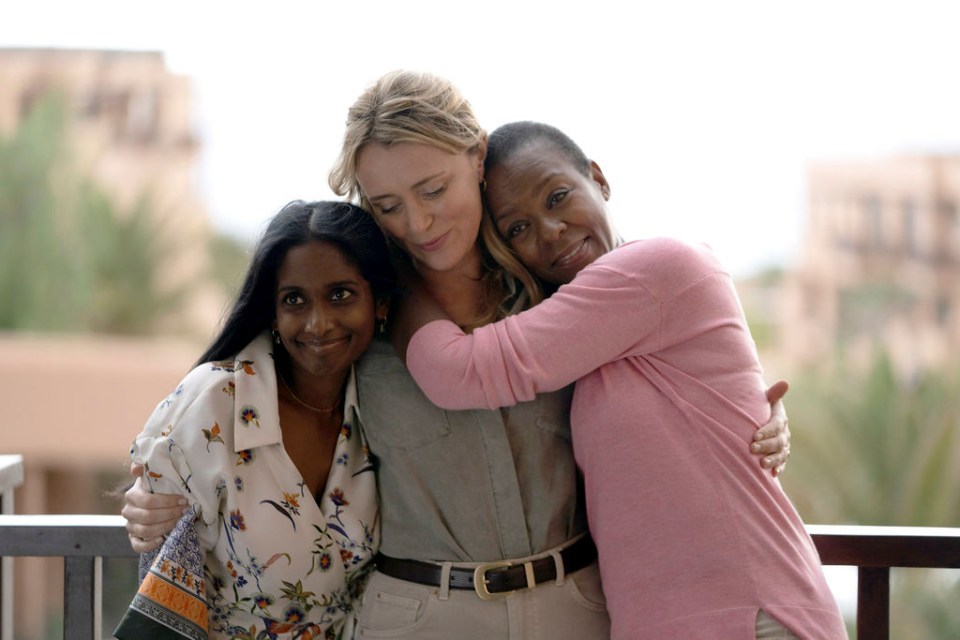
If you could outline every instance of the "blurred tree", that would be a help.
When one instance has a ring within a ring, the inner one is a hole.
[[[835,365],[808,372],[793,379],[788,399],[794,450],[782,484],[807,523],[900,526],[960,526],[960,404],[956,402],[960,376],[930,372],[909,380],[898,378],[887,355],[880,352],[867,372]],[[893,570],[891,606],[891,637],[960,638],[960,610],[956,608],[957,571]]]
[[[215,234],[211,240],[210,246],[211,256],[211,277],[228,297],[232,297],[238,290],[250,257],[248,244],[228,234]]]
[[[960,494],[960,406],[957,402],[957,377],[929,372],[907,382],[897,377],[886,354],[880,353],[866,373],[838,366],[830,372],[809,372],[793,382],[789,400],[791,424],[802,425],[793,431],[797,454],[793,456],[783,482],[801,513],[811,522],[915,526],[960,526],[960,506],[955,497]]]
[[[175,310],[187,292],[187,286],[169,287],[160,279],[160,268],[173,246],[144,198],[130,211],[119,211],[104,191],[77,169],[72,162],[65,99],[52,93],[36,105],[9,139],[0,139],[0,296],[5,301],[0,310],[0,328],[63,331],[90,331],[149,335],[163,313]]]

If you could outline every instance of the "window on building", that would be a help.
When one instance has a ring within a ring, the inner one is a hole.
[[[882,203],[878,195],[869,195],[863,199],[863,209],[865,221],[863,232],[862,241],[866,246],[870,247],[881,248],[884,244],[884,233],[882,216],[883,214]]]
[[[935,317],[938,327],[945,328],[949,326],[951,313],[951,302],[949,298],[945,296],[941,296],[936,300]]]
[[[919,252],[919,244],[917,236],[917,207],[915,202],[911,199],[905,199],[902,204],[902,225],[903,247],[905,251],[908,255],[917,255]]]
[[[146,141],[154,138],[157,131],[158,119],[158,96],[155,89],[146,89],[132,93],[129,99],[127,113],[127,131],[131,138]]]
[[[957,202],[949,200],[944,200],[939,203],[939,208],[943,221],[943,249],[944,257],[951,261],[956,262],[960,261],[960,213],[958,213],[958,207]]]

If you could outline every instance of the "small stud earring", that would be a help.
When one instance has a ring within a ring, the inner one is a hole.
[[[279,345],[281,344],[281,339],[277,330],[273,329],[271,333],[272,333],[273,339],[276,344]]]

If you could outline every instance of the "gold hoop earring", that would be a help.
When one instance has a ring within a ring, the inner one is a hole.
[[[275,343],[275,344],[280,345],[281,343],[281,339],[277,330],[276,329],[272,329],[271,331],[273,339]]]
[[[487,182],[484,178],[480,183],[480,189],[481,193],[485,193],[487,188]]]

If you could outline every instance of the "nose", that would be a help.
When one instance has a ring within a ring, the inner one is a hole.
[[[307,319],[305,330],[310,333],[321,334],[332,324],[332,315],[328,311],[324,309],[323,305],[317,304],[311,306]]]
[[[429,207],[419,203],[412,203],[407,210],[407,221],[409,229],[414,235],[421,234],[427,231],[432,224],[433,218],[433,214]]]
[[[541,237],[544,241],[553,242],[561,239],[567,229],[566,223],[562,220],[556,217],[547,215],[541,218]]]

